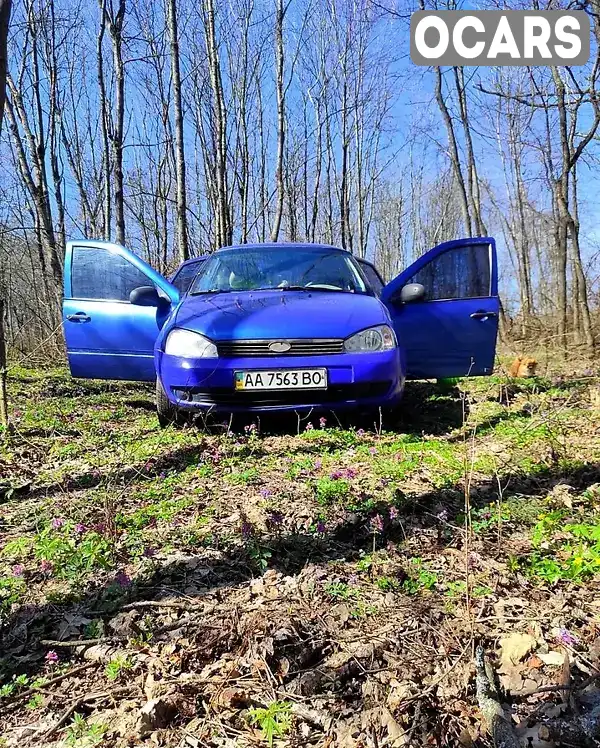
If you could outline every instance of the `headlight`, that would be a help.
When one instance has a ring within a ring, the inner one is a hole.
[[[165,353],[169,355],[185,358],[214,358],[218,357],[217,349],[214,343],[205,337],[197,333],[182,329],[174,329],[168,335],[165,346]]]
[[[352,353],[361,352],[374,352],[391,350],[396,347],[396,339],[393,331],[388,325],[380,325],[359,332],[345,340],[345,350]]]

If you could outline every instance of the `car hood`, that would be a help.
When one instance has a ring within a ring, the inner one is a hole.
[[[377,298],[366,295],[337,292],[273,291],[237,292],[188,296],[182,302],[177,312],[175,326],[198,332],[214,340],[292,338],[343,338],[367,327],[389,322],[389,317],[384,306]]]

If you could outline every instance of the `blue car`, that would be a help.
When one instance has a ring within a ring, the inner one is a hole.
[[[81,378],[156,381],[158,416],[162,426],[178,420],[183,413],[233,412],[394,407],[401,397],[406,378],[425,379],[491,374],[494,363],[499,308],[496,249],[493,238],[471,238],[446,242],[430,250],[386,285],[373,265],[334,246],[303,243],[252,244],[222,248],[204,260],[185,294],[133,253],[113,243],[93,241],[68,242],[65,260],[63,322],[71,374]]]

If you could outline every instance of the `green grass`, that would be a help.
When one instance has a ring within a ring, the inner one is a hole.
[[[583,581],[596,577],[598,542],[595,537],[596,517],[576,511],[544,530],[546,547],[539,542],[538,515],[559,510],[543,492],[530,496],[518,490],[520,480],[543,482],[558,473],[569,479],[600,460],[591,411],[566,404],[576,385],[549,386],[548,380],[526,380],[510,383],[510,400],[500,398],[505,379],[498,377],[408,387],[404,409],[412,414],[408,430],[385,428],[379,433],[340,427],[330,416],[323,429],[315,417],[309,430],[291,421],[287,433],[262,434],[239,427],[232,437],[219,430],[204,432],[195,428],[159,430],[154,412],[136,404],[153,400],[150,388],[133,384],[74,381],[61,369],[36,370],[17,367],[11,370],[10,393],[15,434],[0,441],[0,473],[7,476],[0,508],[8,532],[0,557],[0,606],[4,612],[29,599],[76,599],[96,576],[108,586],[119,567],[135,573],[135,565],[153,555],[181,551],[201,554],[244,546],[252,574],[260,574],[273,563],[274,537],[289,537],[306,532],[328,544],[328,532],[350,512],[361,516],[357,536],[367,534],[374,514],[385,516],[393,502],[402,516],[421,496],[432,494],[443,507],[449,494],[460,496],[466,469],[474,468],[473,487],[507,485],[500,508],[494,500],[473,507],[472,526],[476,536],[488,540],[524,531],[532,551],[517,567],[540,582]],[[370,575],[372,588],[397,594],[451,589],[449,580],[426,559],[406,565],[407,579],[401,585],[378,557],[362,556],[357,572]],[[242,507],[252,508],[254,533],[251,543],[240,536],[241,520],[227,522]],[[461,390],[469,402],[467,429],[436,422],[462,410]],[[269,512],[277,509],[284,518],[281,525],[269,524]],[[465,519],[452,508],[451,521],[461,527]],[[383,546],[391,529],[386,527],[376,542]],[[51,524],[57,517],[65,522],[58,528]],[[426,432],[433,421],[437,435]],[[29,485],[38,492],[29,500]]]

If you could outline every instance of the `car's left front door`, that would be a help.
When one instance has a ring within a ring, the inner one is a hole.
[[[152,381],[156,378],[153,350],[158,333],[179,299],[178,290],[139,257],[121,246],[107,242],[81,241],[67,243],[64,272],[63,324],[70,369],[73,377],[84,378]],[[129,303],[131,291],[142,286],[154,286],[164,303],[154,306],[140,306]]]

